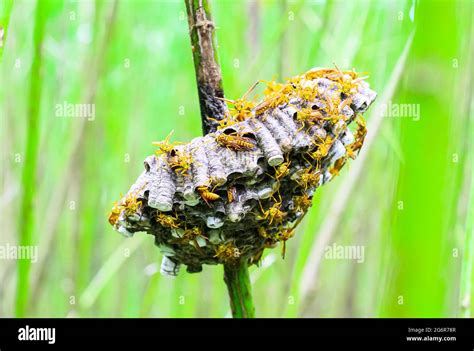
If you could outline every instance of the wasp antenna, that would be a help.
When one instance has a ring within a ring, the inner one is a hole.
[[[260,82],[261,81],[256,81],[245,93],[242,97],[242,99],[245,99],[249,93],[251,93]]]
[[[369,78],[371,76],[367,75],[366,76],[360,77],[354,80],[353,83],[359,83],[359,82]]]
[[[166,142],[168,142],[170,138],[174,133],[174,130],[171,130],[171,131],[165,139]]]
[[[231,100],[226,98],[216,97],[216,99],[227,102],[233,104],[235,104],[235,100]]]

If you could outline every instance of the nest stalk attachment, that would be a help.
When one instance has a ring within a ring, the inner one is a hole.
[[[343,72],[337,69],[316,69],[290,79],[284,84],[268,83],[264,99],[258,104],[242,99],[231,102],[233,106],[219,122],[218,130],[214,133],[193,139],[187,144],[170,143],[169,139],[154,144],[158,146],[157,154],[145,158],[145,170],[122,199],[112,209],[109,220],[115,229],[126,236],[142,231],[154,235],[156,243],[164,255],[161,272],[168,275],[177,275],[180,265],[185,264],[188,272],[200,272],[203,264],[221,264],[244,260],[249,264],[258,264],[265,248],[274,248],[280,241],[284,257],[286,241],[294,235],[295,228],[310,207],[315,190],[336,176],[349,158],[355,159],[364,142],[366,128],[362,115],[376,98],[376,93],[370,89],[368,84],[353,71]],[[348,127],[354,120],[356,125],[354,133]]]

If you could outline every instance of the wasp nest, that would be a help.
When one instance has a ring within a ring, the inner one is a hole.
[[[314,192],[320,186],[336,176],[349,158],[354,159],[362,146],[367,131],[362,115],[375,99],[376,93],[369,89],[369,85],[353,71],[343,72],[337,69],[314,69],[283,84],[268,82],[263,101],[258,104],[244,99],[231,101],[231,111],[218,124],[216,132],[193,140],[187,144],[169,143],[169,137],[163,141],[154,143],[158,147],[157,155],[147,157],[144,162],[145,169],[127,194],[113,208],[109,220],[116,230],[129,237],[140,230],[154,235],[156,243],[164,256],[161,270],[163,274],[176,275],[181,264],[186,264],[188,272],[200,272],[203,264],[225,263],[245,259],[252,263],[258,263],[265,248],[272,248],[280,241],[284,255],[286,241],[293,236],[295,228],[311,205]],[[347,126],[353,121],[357,122],[354,134]]]

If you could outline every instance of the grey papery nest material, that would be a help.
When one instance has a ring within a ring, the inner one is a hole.
[[[109,219],[116,230],[127,236],[140,231],[152,234],[164,257],[161,270],[163,274],[176,275],[181,264],[186,264],[188,272],[200,272],[203,264],[217,264],[246,258],[250,263],[258,263],[264,249],[273,247],[279,242],[285,243],[294,233],[294,229],[309,208],[315,189],[336,176],[348,157],[353,158],[362,145],[365,134],[365,124],[360,120],[354,134],[347,126],[371,105],[376,96],[367,83],[351,72],[328,69],[313,69],[305,74],[292,79],[278,91],[269,94],[263,102],[252,109],[245,120],[238,122],[227,116],[233,124],[203,137],[196,138],[184,145],[176,145],[169,151],[159,156],[149,156],[144,160],[145,170],[115,207]],[[177,157],[183,167],[175,166]],[[311,96],[310,102],[305,92]]]

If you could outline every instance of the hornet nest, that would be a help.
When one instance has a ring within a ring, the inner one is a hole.
[[[365,112],[377,96],[356,72],[315,68],[282,84],[267,82],[263,101],[257,104],[244,98],[230,102],[232,107],[222,120],[216,120],[217,131],[184,144],[169,142],[170,134],[164,141],[153,143],[158,146],[157,155],[148,156],[144,162],[145,170],[128,192],[112,209],[109,221],[117,231],[127,236],[142,230],[155,236],[155,241],[164,256],[161,269],[162,274],[177,275],[180,264],[186,264],[188,272],[200,272],[203,264],[231,263],[245,258],[250,263],[258,263],[265,248],[272,248],[280,241],[284,257],[285,242],[294,235],[295,228],[310,207],[315,190],[338,174],[348,158],[354,159],[363,145],[366,129],[361,113]],[[354,120],[356,124],[355,133],[351,132],[348,126]]]

